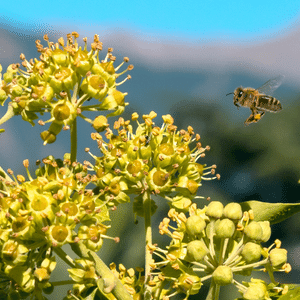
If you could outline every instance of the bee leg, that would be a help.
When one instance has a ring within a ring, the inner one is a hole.
[[[254,117],[254,114],[252,114],[246,119],[245,123],[244,121],[245,126],[249,125],[249,124],[257,122]]]
[[[256,123],[262,118],[265,113],[266,112],[259,112],[255,111],[257,112],[253,112],[244,123],[245,125],[246,126],[252,123]]]

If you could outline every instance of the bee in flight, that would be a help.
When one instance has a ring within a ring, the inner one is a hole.
[[[234,105],[238,107],[240,106],[249,107],[252,113],[243,124],[247,125],[258,122],[263,116],[267,112],[277,112],[282,110],[281,102],[275,98],[270,95],[280,86],[283,81],[284,76],[278,76],[278,77],[271,79],[264,84],[258,89],[250,88],[246,88],[240,87],[236,88],[234,92],[226,95],[233,94],[233,99]]]

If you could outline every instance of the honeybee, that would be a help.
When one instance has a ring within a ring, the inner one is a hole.
[[[247,125],[258,122],[263,116],[267,112],[277,112],[283,109],[280,101],[270,95],[283,83],[284,76],[278,76],[278,77],[271,79],[264,84],[258,89],[250,88],[246,88],[240,87],[236,88],[234,92],[225,95],[234,94],[233,99],[234,105],[238,107],[240,106],[249,107],[252,113],[243,124]]]

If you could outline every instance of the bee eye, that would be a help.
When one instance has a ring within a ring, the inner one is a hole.
[[[238,95],[240,98],[242,96],[243,92],[241,90]]]

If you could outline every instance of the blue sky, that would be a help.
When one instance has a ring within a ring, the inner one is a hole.
[[[155,36],[182,37],[193,39],[199,37],[213,37],[239,39],[256,38],[280,34],[298,24],[300,9],[300,0],[278,1],[261,1],[253,0],[249,1],[235,0],[226,1],[218,0],[185,0],[159,1],[155,0],[149,1],[134,0],[124,1],[88,1],[86,6],[82,0],[64,1],[60,0],[44,1],[31,0],[23,1],[16,0],[12,4],[7,1],[1,3],[0,22],[8,24],[18,28],[31,29],[45,25],[56,27],[71,27],[74,23],[84,30],[97,26],[116,28],[120,27],[130,29],[140,33],[146,32],[147,34]]]

